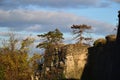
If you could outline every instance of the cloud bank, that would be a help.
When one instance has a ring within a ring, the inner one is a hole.
[[[36,6],[37,7],[41,7],[46,8],[44,7],[49,8],[47,7],[52,8],[79,8],[94,7],[101,7],[107,5],[108,7],[108,3],[106,0],[106,2],[102,0],[0,0],[0,8],[3,9],[12,9],[26,7]]]
[[[78,16],[73,14],[62,12],[58,12],[44,11],[40,11],[36,10],[38,11],[24,10],[10,10],[8,11],[4,10],[0,10],[0,27],[3,27],[12,28],[18,31],[24,31],[41,32],[47,32],[51,30],[55,30],[53,29],[58,28],[63,32],[70,32],[70,27],[74,24],[85,24],[89,25],[93,27],[93,32],[97,33],[98,34],[106,34],[112,32],[113,28],[114,30],[114,25],[104,22],[90,19],[82,16]]]
[[[71,9],[78,9],[91,7],[96,8],[101,7],[105,7],[109,6],[112,1],[119,3],[120,1],[118,0],[109,0],[111,1],[103,0],[0,0],[0,27],[3,28],[3,27],[6,28],[14,29],[17,31],[35,32],[40,32],[40,33],[44,32],[48,32],[48,31],[56,29],[54,28],[59,28],[62,32],[67,33],[68,33],[71,31],[70,27],[74,24],[85,24],[89,25],[93,27],[93,32],[97,34],[105,35],[111,33],[113,30],[115,26],[109,23],[104,22],[95,20],[85,17],[81,16],[76,16],[78,15],[68,13],[63,11],[42,11],[38,9],[43,8],[47,8],[64,9],[64,10]],[[34,7],[37,7],[38,10],[33,10]]]
[[[120,4],[120,0],[111,0],[113,1]]]

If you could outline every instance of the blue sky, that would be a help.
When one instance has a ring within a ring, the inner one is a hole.
[[[92,26],[93,37],[97,38],[102,37],[106,35],[114,33],[114,29],[117,25],[118,20],[117,14],[118,16],[118,10],[120,10],[120,0],[0,0],[0,38],[2,38],[6,35],[9,30],[10,29],[14,29],[14,31],[21,35],[22,34],[23,35],[22,38],[24,38],[30,34],[35,35],[47,32],[56,28],[60,29],[60,31],[64,33],[65,41],[66,42],[72,42],[72,40],[73,36],[72,36],[70,27],[74,24],[86,24]],[[36,39],[40,39],[38,38],[35,36]]]

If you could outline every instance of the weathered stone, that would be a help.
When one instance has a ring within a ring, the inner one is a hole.
[[[83,45],[79,44],[69,44],[71,45],[67,45],[66,48],[66,56],[65,67],[64,71],[66,78],[67,78],[70,79],[68,78],[80,79],[80,75],[81,75],[85,65],[88,51],[87,50],[88,46]]]

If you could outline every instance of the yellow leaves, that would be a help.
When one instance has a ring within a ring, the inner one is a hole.
[[[21,49],[19,50],[26,52],[29,50],[29,46],[34,43],[34,38],[29,37],[25,39],[21,42]]]
[[[9,40],[4,42],[6,44],[3,44],[3,46],[0,51],[0,71],[3,71],[1,72],[0,72],[0,80],[4,77],[5,79],[3,80],[28,80],[28,76],[29,78],[31,73],[32,73],[29,65],[28,56],[28,52],[30,48],[31,44],[35,43],[34,42],[34,39],[30,37],[29,37],[19,43],[21,44],[19,45],[18,44],[19,41],[16,39],[15,38],[14,34],[12,34],[8,37],[10,37]],[[21,46],[21,48],[19,49],[15,48],[18,46]],[[4,67],[4,71],[3,69],[2,67]],[[3,77],[1,77],[2,76],[3,74]]]
[[[13,80],[12,77],[17,78],[21,78],[20,77],[19,75],[23,75],[24,72],[24,75],[28,75],[29,73],[28,74],[29,66],[27,59],[28,57],[26,53],[12,52],[14,53],[11,53],[1,54],[0,57],[1,62],[0,63],[1,64],[5,67],[5,76],[6,80]],[[11,78],[12,79],[8,79],[8,78],[11,74],[12,73],[13,74]],[[14,79],[16,80],[18,79]],[[14,75],[15,74],[17,75]]]
[[[30,59],[30,63],[33,70],[35,70],[39,67],[38,66],[37,60],[40,60],[42,57],[42,55],[38,54],[34,54]]]

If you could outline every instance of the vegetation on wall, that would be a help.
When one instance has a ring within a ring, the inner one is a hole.
[[[94,46],[89,48],[88,51],[88,56],[87,63],[84,70],[81,80],[90,80],[88,79],[93,80],[112,80],[110,79],[114,80],[112,78],[112,72],[113,66],[114,62],[113,64],[113,59],[115,55],[113,54],[115,54],[116,46],[116,35],[109,35],[105,37],[105,40],[104,38],[96,40],[94,43]]]

